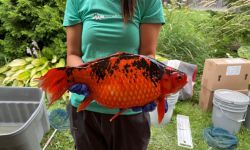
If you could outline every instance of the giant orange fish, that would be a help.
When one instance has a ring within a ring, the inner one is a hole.
[[[57,100],[73,85],[77,83],[82,83],[87,85],[90,93],[82,102],[78,108],[78,112],[84,109],[94,100],[101,105],[110,108],[119,108],[120,112],[110,119],[112,120],[125,110],[132,107],[143,106],[153,101],[157,102],[158,120],[159,124],[164,117],[165,111],[165,97],[171,93],[175,93],[183,87],[187,82],[187,78],[186,74],[163,64],[164,63],[159,62],[152,58],[141,55],[120,52],[110,56],[86,63],[79,67],[64,67],[51,69],[43,76],[39,80],[39,86],[48,93],[50,100],[50,104]]]

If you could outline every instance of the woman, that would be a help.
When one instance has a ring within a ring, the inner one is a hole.
[[[156,50],[158,37],[161,27],[164,22],[161,0],[67,0],[63,25],[66,26],[67,40],[67,66],[80,66],[84,62],[88,62],[106,56],[113,54],[119,51],[145,55],[154,57]],[[77,113],[76,109],[88,92],[85,85],[75,84],[70,91],[72,92],[70,105],[68,107],[68,111],[70,115],[71,131],[75,144],[77,150],[146,150],[147,148],[150,136],[150,123],[148,111],[155,108],[155,104],[149,104],[142,108],[142,111],[137,108],[130,109],[110,123],[109,120],[119,109],[109,109],[101,106],[94,102],[89,105],[84,111]]]

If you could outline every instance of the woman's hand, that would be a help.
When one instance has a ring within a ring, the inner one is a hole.
[[[79,94],[80,95],[84,95],[85,97],[89,95],[88,87],[84,84],[78,83],[76,84],[75,84],[69,88],[69,91],[73,93]]]
[[[131,108],[133,111],[138,112],[138,111],[149,112],[154,111],[157,105],[155,102],[151,102],[151,103],[145,105],[140,107],[140,106],[135,107]],[[165,105],[165,114],[168,110],[168,104],[166,100]]]

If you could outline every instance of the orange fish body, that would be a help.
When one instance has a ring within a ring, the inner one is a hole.
[[[89,90],[90,94],[78,107],[78,111],[83,110],[91,101],[96,100],[97,103],[108,108],[119,108],[125,110],[125,109],[137,106],[143,106],[153,101],[157,101],[158,117],[159,124],[165,115],[165,96],[176,92],[179,90],[186,84],[187,80],[186,74],[172,68],[168,67],[161,63],[151,58],[145,56],[126,53],[118,53],[113,55],[87,63],[79,67],[72,67],[54,68],[50,70],[44,76],[40,78],[40,86],[43,90],[47,91],[51,98],[51,103],[52,103],[61,97],[73,84],[78,83],[86,84]]]

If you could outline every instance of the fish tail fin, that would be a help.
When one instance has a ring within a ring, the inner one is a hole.
[[[61,67],[63,68],[55,68],[51,69],[43,76],[39,78],[38,77],[39,87],[40,87],[45,91],[46,91],[49,97],[49,105],[50,105],[60,98],[68,89],[72,84],[66,79],[68,79],[67,72],[67,68],[65,67]]]
[[[158,119],[158,121],[159,125],[162,121],[164,117],[165,113],[165,105],[166,101],[165,103],[165,98],[163,98],[159,100],[157,104]]]

